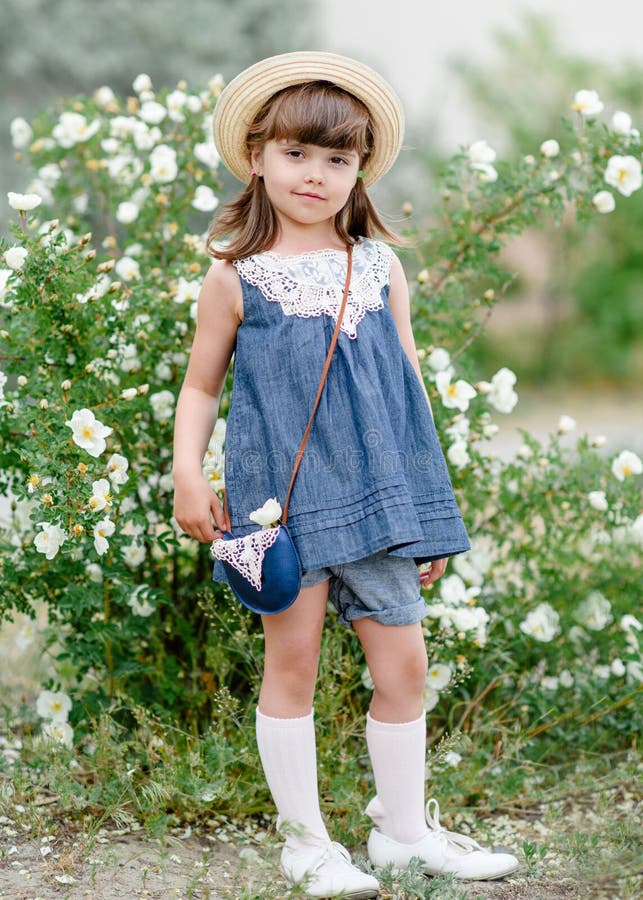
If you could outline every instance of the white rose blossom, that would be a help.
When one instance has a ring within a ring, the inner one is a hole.
[[[107,538],[113,534],[115,530],[115,523],[108,518],[105,518],[95,525],[93,530],[94,542],[94,546],[97,554],[101,556],[105,554],[109,548],[109,543]]]
[[[434,663],[429,668],[426,677],[426,686],[438,692],[444,690],[450,682],[452,677],[452,670],[450,666],[440,663]]]
[[[182,111],[186,105],[187,99],[185,92],[179,89],[176,89],[167,95],[166,102],[169,116],[172,121],[180,122],[185,121],[185,116]]]
[[[138,216],[140,210],[137,204],[130,201],[122,201],[119,205],[116,212],[116,220],[124,224],[128,224],[134,221]]]
[[[615,199],[612,193],[606,190],[601,190],[593,196],[592,201],[598,212],[603,214],[607,214],[611,212],[615,209]]]
[[[60,116],[58,124],[52,129],[52,136],[61,147],[68,149],[79,143],[83,143],[90,139],[100,129],[100,119],[95,119],[88,125],[86,117],[81,114],[74,112],[63,112]]]
[[[439,701],[439,693],[430,687],[426,683],[422,695],[422,701],[425,712],[428,712],[435,708],[435,707]]]
[[[140,73],[136,78],[132,84],[133,90],[138,94],[152,90],[152,82],[148,74]]]
[[[555,139],[550,139],[543,142],[540,146],[540,153],[544,156],[548,158],[553,158],[559,155],[560,149],[559,143]]]
[[[611,127],[615,132],[620,134],[629,135],[632,129],[632,118],[627,112],[619,110],[614,112],[611,121]]]
[[[33,542],[38,552],[45,554],[46,558],[50,560],[54,558],[67,537],[65,531],[59,526],[55,524],[45,522],[41,522],[37,525],[43,530],[34,537]]]
[[[133,568],[141,564],[145,559],[147,555],[145,545],[135,541],[130,544],[122,547],[122,554],[127,565]]]
[[[176,292],[173,297],[174,302],[178,304],[182,304],[188,301],[197,300],[200,292],[201,285],[201,281],[197,280],[193,280],[189,281],[181,276],[178,280],[176,288]]]
[[[33,643],[40,629],[35,621],[27,618],[17,633],[14,640],[15,645],[19,650],[23,651]]]
[[[608,507],[606,496],[604,491],[592,491],[587,495],[590,506],[599,511],[606,511]]]
[[[54,692],[45,690],[40,692],[36,702],[36,710],[39,716],[43,718],[58,722],[66,722],[72,705],[70,697],[64,692]]]
[[[494,561],[494,545],[492,539],[485,535],[473,538],[471,550],[463,554],[459,554],[452,559],[453,567],[460,578],[475,586],[481,586]]]
[[[612,473],[619,481],[623,481],[628,477],[640,474],[643,470],[643,465],[640,457],[632,451],[624,450],[614,459],[611,468]]]
[[[105,450],[106,446],[105,438],[113,432],[112,428],[104,425],[97,420],[93,412],[86,408],[74,411],[71,420],[66,420],[65,425],[72,429],[72,440],[80,447],[96,458]]]
[[[458,469],[464,468],[470,461],[470,457],[468,453],[467,445],[465,441],[459,440],[450,446],[447,451],[447,460]]]
[[[641,188],[643,181],[641,162],[632,155],[624,156],[615,155],[610,158],[607,165],[604,176],[605,181],[625,196],[629,196],[635,191]]]
[[[94,92],[93,96],[98,105],[105,107],[107,106],[115,100],[115,96],[113,91],[108,85],[104,85],[97,88]]]
[[[169,419],[173,416],[175,399],[174,395],[169,389],[150,395],[150,401],[153,411],[154,418],[158,421],[165,421]]]
[[[436,386],[439,392],[444,406],[448,408],[457,408],[464,412],[468,408],[470,400],[476,396],[476,391],[469,383],[464,380],[460,379],[455,382],[451,382],[451,373],[448,371],[441,371],[436,374],[435,380]]]
[[[89,507],[94,511],[101,511],[112,506],[112,501],[111,486],[108,480],[103,478],[93,482],[92,487],[92,495],[89,500]]]
[[[200,185],[196,188],[192,206],[197,210],[209,212],[217,208],[219,201],[214,192],[208,185]]]
[[[481,181],[495,182],[498,176],[497,170],[491,163],[496,159],[496,151],[490,147],[486,140],[480,140],[473,143],[469,146],[468,152],[470,167],[479,172],[479,177]]]
[[[513,387],[516,382],[517,378],[514,372],[506,367],[502,367],[493,376],[491,382],[484,381],[477,384],[477,388],[486,398],[491,405],[498,411],[502,413],[507,414],[511,412],[515,406],[518,400],[518,396]]]
[[[138,262],[134,259],[128,256],[122,256],[114,266],[114,270],[118,276],[126,281],[137,279],[140,279],[140,267]]]
[[[438,372],[447,369],[450,365],[450,354],[445,348],[435,348],[429,355],[427,359],[428,364],[432,370]]]
[[[49,721],[42,726],[42,735],[45,739],[62,744],[70,749],[73,745],[73,729],[67,722]]]
[[[560,619],[559,615],[550,604],[543,602],[534,609],[529,612],[524,620],[519,626],[521,631],[527,635],[541,642],[549,642],[560,633]]]
[[[570,432],[575,429],[577,424],[575,419],[567,415],[561,415],[558,422],[557,429],[558,434],[565,434]]]
[[[19,270],[23,268],[24,262],[30,252],[24,247],[15,246],[4,252],[4,259],[9,267],[14,270]]]
[[[150,156],[150,173],[153,180],[160,183],[165,183],[174,181],[178,173],[178,166],[176,160],[176,152],[173,148],[162,144],[155,147]]]
[[[268,528],[276,524],[282,513],[282,507],[276,498],[270,498],[259,508],[251,512],[248,517],[249,519],[262,527],[262,529]]]
[[[584,116],[595,116],[603,110],[604,105],[600,99],[598,93],[594,90],[582,89],[576,92],[571,108],[579,112]]]
[[[599,591],[592,591],[578,606],[575,612],[574,618],[582,625],[594,631],[599,631],[612,622],[611,605],[608,599]]]
[[[152,100],[147,100],[142,104],[138,114],[143,121],[149,124],[156,125],[163,121],[167,114],[166,108],[159,102]]]
[[[445,605],[454,607],[469,604],[480,593],[481,587],[476,585],[467,588],[462,578],[458,574],[454,574],[442,578],[440,581],[440,598]]]
[[[148,597],[149,589],[147,585],[139,585],[133,592],[127,602],[130,606],[134,614],[143,617],[148,617],[156,611],[156,607],[150,603]]]
[[[27,121],[21,117],[15,117],[10,124],[10,132],[13,147],[17,149],[23,149],[29,146],[33,138],[33,130]]]
[[[16,210],[23,212],[29,211],[35,208],[42,203],[42,197],[36,193],[21,194],[13,192],[9,192],[7,194],[10,207]]]
[[[108,476],[113,485],[118,486],[126,483],[129,477],[128,471],[129,462],[122,454],[113,453],[107,461],[106,466]]]
[[[219,166],[220,158],[213,141],[206,143],[197,143],[194,148],[194,154],[197,159],[206,166],[212,169],[215,169]]]

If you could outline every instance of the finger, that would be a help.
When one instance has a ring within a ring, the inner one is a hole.
[[[218,529],[221,531],[227,530],[226,527],[225,515],[220,501],[216,494],[213,491],[210,500],[210,509]]]

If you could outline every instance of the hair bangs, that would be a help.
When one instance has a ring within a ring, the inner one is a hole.
[[[248,145],[269,141],[289,139],[297,142],[344,150],[354,150],[359,156],[361,163],[369,156],[373,143],[373,130],[368,110],[363,103],[348,92],[330,82],[317,81],[286,88],[274,95],[258,114],[248,134]]]

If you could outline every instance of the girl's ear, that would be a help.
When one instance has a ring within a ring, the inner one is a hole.
[[[250,156],[251,160],[252,169],[257,176],[262,176],[263,172],[263,148],[256,146],[251,150]]]

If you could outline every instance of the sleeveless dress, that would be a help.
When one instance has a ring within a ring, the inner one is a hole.
[[[382,241],[363,238],[354,246],[351,285],[342,324],[324,388],[291,495],[287,524],[305,571],[355,561],[385,548],[392,556],[413,557],[417,563],[466,552],[470,545],[423,388],[402,346],[388,302],[392,250]],[[225,482],[232,531],[237,538],[259,529],[247,516],[273,496],[284,506],[295,459],[311,412],[342,299],[348,258],[344,250],[327,249],[288,256],[267,251],[234,262],[242,285],[244,319],[238,329],[234,354],[233,385],[225,438]],[[228,583],[223,565],[215,559],[213,581]]]

